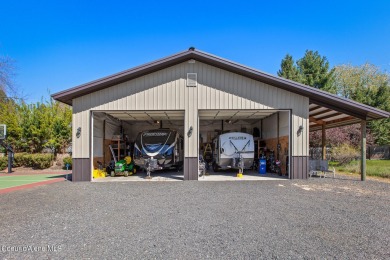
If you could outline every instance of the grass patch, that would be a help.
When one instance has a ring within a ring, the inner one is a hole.
[[[367,160],[366,172],[367,176],[373,176],[385,178],[390,178],[390,160]],[[333,167],[335,167],[336,171],[356,174],[360,174],[360,162],[359,160],[355,160],[345,165],[341,165],[337,162],[330,162],[329,165]]]

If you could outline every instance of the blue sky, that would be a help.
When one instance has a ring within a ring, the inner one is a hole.
[[[332,66],[347,63],[355,65],[370,62],[390,72],[390,1],[298,1],[140,1],[60,1],[9,1],[1,0],[0,43],[0,55],[14,58],[17,67],[15,81],[18,88],[27,98],[27,102],[35,102],[49,97],[49,92],[53,93],[185,50],[192,45],[196,48],[275,75],[283,58],[288,52],[296,59],[302,57],[306,49],[317,50],[328,58]]]

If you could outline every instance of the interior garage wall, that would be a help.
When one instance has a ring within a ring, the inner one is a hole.
[[[217,130],[221,130],[222,128],[222,124],[221,120],[216,121],[202,120],[201,121],[199,127],[199,133],[202,138],[203,143],[211,142],[212,141],[207,139],[209,138],[213,139],[217,134]],[[238,122],[228,123],[224,122],[223,126],[223,130],[225,131],[236,132],[240,132],[243,128],[247,130],[245,132],[252,134],[253,130],[253,127],[257,127],[259,128],[258,124],[252,124],[244,122],[241,120]]]
[[[263,120],[263,136],[262,134],[263,139],[267,139],[276,138],[278,137],[277,130],[277,117],[278,119],[277,113],[276,113],[264,119]],[[288,136],[289,134],[289,112],[287,111],[280,111],[279,114],[279,137],[282,136]]]
[[[277,144],[280,143],[281,145],[281,149],[279,152],[279,160],[281,160],[282,166],[282,174],[287,174],[286,169],[286,161],[290,148],[289,133],[290,135],[289,126],[290,120],[289,115],[289,111],[279,111],[279,140],[278,137],[278,114],[276,113],[264,119],[263,120],[263,136],[262,136],[266,143],[266,147],[271,150],[275,151],[275,156],[277,156]]]
[[[262,135],[263,139],[267,139],[276,138],[277,136],[276,129],[277,131],[277,118],[276,114],[274,114],[264,119],[263,118]]]
[[[93,167],[97,167],[97,161],[104,162],[109,161],[103,157],[111,158],[110,153],[108,146],[111,142],[113,135],[120,133],[120,125],[121,127],[120,121],[114,119],[101,112],[94,112],[93,117],[94,117],[93,124],[93,152],[92,150],[93,158]]]
[[[104,120],[99,119],[95,116],[94,115],[93,126],[93,167],[95,168],[97,165],[97,161],[103,162],[103,157],[104,153],[103,149],[104,149],[104,131],[103,123],[104,125]]]
[[[120,134],[120,126],[121,126],[119,121],[110,119],[106,119],[105,122],[105,136],[104,134],[105,139],[112,139],[113,137],[113,135],[117,135]]]
[[[94,148],[93,155],[95,157],[103,157],[103,149],[104,135],[104,131],[103,123],[104,125],[104,120],[100,119],[95,116],[93,122],[94,126],[93,131],[93,150]]]
[[[159,129],[160,128],[160,124],[151,124],[150,122],[142,121],[140,122],[134,122],[124,123],[124,133],[129,136],[129,141],[134,142],[139,132],[147,130],[155,129]],[[163,124],[162,127],[165,128],[174,129],[178,131],[180,135],[184,136],[184,122],[182,121],[174,121],[172,122],[163,120]]]
[[[305,156],[308,160],[308,115],[309,99],[294,93],[280,89],[258,81],[196,61],[192,63],[185,62],[111,87],[82,96],[73,100],[73,159],[90,158],[90,110],[185,110],[184,130],[185,144],[185,156],[191,165],[196,165],[198,154],[198,109],[292,109],[292,156],[299,158],[299,164],[305,166]],[[186,81],[187,73],[198,73],[198,87],[186,87]],[[305,178],[304,170],[293,168],[298,174],[293,174],[293,178]],[[80,138],[75,137],[78,126],[82,128]],[[300,125],[304,127],[302,133],[296,134]],[[195,175],[191,171],[185,178],[191,178]],[[192,126],[192,135],[186,135]],[[196,167],[192,170],[197,171]]]

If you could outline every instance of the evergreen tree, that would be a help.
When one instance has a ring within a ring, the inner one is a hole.
[[[297,67],[294,63],[293,57],[291,55],[287,54],[281,63],[281,68],[277,73],[278,76],[288,79],[298,82],[302,82],[301,76],[299,71]]]
[[[333,81],[334,75],[334,69],[329,69],[329,63],[326,57],[324,56],[321,57],[317,51],[314,52],[310,50],[306,50],[304,57],[297,61],[297,66],[301,76],[302,76],[302,83],[312,87],[333,93],[337,92],[334,89]]]
[[[17,152],[27,152],[34,153],[41,152],[45,148],[50,148],[55,153],[60,152],[64,152],[71,141],[71,131],[72,111],[70,107],[51,100],[50,102],[39,102],[35,104],[27,104],[23,102],[17,102],[11,99],[5,99],[5,101],[0,103],[0,123],[7,125],[7,139]]]
[[[327,91],[332,93],[336,92],[334,88],[333,80],[334,76],[333,77],[334,70],[329,68],[329,62],[325,56],[321,57],[317,51],[313,52],[314,51],[306,50],[304,57],[295,62],[294,61],[292,56],[288,54],[284,58],[281,63],[281,69],[277,72],[278,76],[286,78],[316,88]]]

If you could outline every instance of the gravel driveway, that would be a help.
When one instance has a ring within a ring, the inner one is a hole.
[[[352,180],[314,179],[306,181],[276,181],[202,182],[191,181],[179,182],[74,183],[64,182],[0,195],[0,258],[15,259],[65,258],[76,259],[126,258],[131,259],[193,259],[216,258],[243,259],[325,259],[390,259],[390,184],[370,181],[364,183]]]

